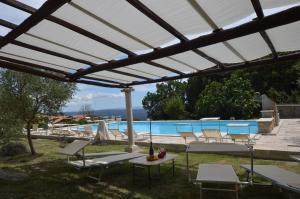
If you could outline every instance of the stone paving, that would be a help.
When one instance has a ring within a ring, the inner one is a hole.
[[[262,135],[259,140],[258,139],[254,147],[255,149],[266,150],[283,151],[296,152],[300,152],[300,119],[281,119],[280,124],[278,127],[274,128],[274,129],[270,135]]]

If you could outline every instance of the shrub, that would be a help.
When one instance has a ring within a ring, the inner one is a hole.
[[[232,74],[229,78],[225,78],[223,82],[212,82],[206,86],[200,95],[195,107],[199,117],[206,117],[221,116],[222,119],[228,119],[233,116],[237,119],[248,119],[253,117],[257,111],[259,107],[259,103],[256,99],[256,94],[249,80],[244,79],[237,74]]]
[[[25,145],[21,143],[9,143],[5,145],[3,145],[0,149],[0,155],[3,156],[13,156],[21,154],[27,153],[28,151]]]

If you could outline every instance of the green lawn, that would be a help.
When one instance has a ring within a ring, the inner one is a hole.
[[[17,171],[27,174],[28,177],[20,181],[8,181],[0,180],[0,199],[7,199],[17,198],[28,199],[33,199],[52,198],[59,199],[76,198],[80,199],[95,198],[186,198],[199,198],[199,190],[198,186],[187,182],[185,172],[186,165],[185,158],[185,153],[180,153],[176,162],[176,169],[175,178],[168,178],[171,174],[167,172],[169,169],[170,165],[166,165],[162,167],[162,177],[160,181],[154,181],[151,191],[147,188],[146,173],[142,170],[136,172],[140,174],[135,185],[132,184],[131,167],[127,164],[113,167],[107,170],[104,174],[100,184],[86,177],[86,170],[79,171],[73,168],[69,167],[64,163],[65,157],[58,154],[57,152],[64,144],[59,142],[46,140],[34,140],[35,147],[41,155],[34,156],[26,155],[10,158],[0,158],[0,168],[4,170]],[[194,165],[192,169],[193,176],[195,177],[198,163],[221,163],[232,164],[239,175],[241,180],[245,180],[246,173],[238,167],[240,164],[249,163],[249,159],[223,155],[214,155],[190,154],[190,163]],[[287,197],[287,193],[281,193],[277,189],[269,187],[246,187],[240,193],[240,198],[258,198],[262,199],[271,198],[283,198]],[[300,166],[294,163],[279,161],[259,160],[255,160],[255,164],[274,164],[286,169],[300,173]],[[87,148],[87,152],[119,150],[123,150],[126,145],[112,145],[98,146],[94,145]],[[234,193],[214,192],[205,192],[204,198],[234,198]],[[255,176],[255,180],[261,182],[262,180]]]

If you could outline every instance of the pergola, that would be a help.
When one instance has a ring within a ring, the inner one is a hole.
[[[71,0],[47,0],[40,8],[36,9],[19,1],[11,0],[1,0],[0,6],[9,6],[27,13],[29,17],[19,24],[15,24],[11,21],[0,19],[0,25],[9,29],[8,33],[0,38],[0,66],[6,68],[67,82],[74,82],[113,88],[121,88],[125,91],[129,137],[129,149],[133,149],[131,97],[132,86],[138,85],[212,74],[300,58],[300,0],[209,0]],[[285,51],[284,55],[278,54]]]

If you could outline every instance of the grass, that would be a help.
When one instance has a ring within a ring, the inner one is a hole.
[[[199,190],[198,186],[187,182],[185,170],[186,166],[185,157],[185,153],[178,153],[178,158],[176,162],[175,178],[168,177],[172,174],[167,172],[171,165],[164,165],[161,170],[162,176],[161,181],[153,181],[153,186],[150,191],[147,187],[146,174],[143,170],[137,171],[138,175],[137,181],[134,186],[132,182],[131,169],[130,164],[119,165],[106,170],[102,178],[102,182],[98,183],[86,177],[86,170],[79,171],[73,168],[69,167],[64,163],[65,157],[58,154],[59,148],[63,146],[63,143],[47,140],[34,140],[35,148],[41,155],[31,156],[28,154],[10,158],[6,158],[0,157],[0,169],[14,171],[18,171],[29,175],[24,180],[16,181],[0,180],[0,199],[13,199],[17,198],[24,199],[36,199],[49,198],[58,199],[62,198],[66,199],[70,198],[74,199],[103,198],[141,198],[145,199],[152,198],[199,198]],[[249,158],[236,157],[225,155],[189,154],[190,162],[193,166],[191,171],[195,178],[198,163],[224,163],[233,165],[241,180],[245,180],[246,173],[238,167],[240,164],[249,163]],[[268,187],[254,187],[245,187],[240,193],[240,198],[258,198],[262,199],[273,198],[287,198],[287,193],[279,192],[276,188]],[[255,160],[255,164],[272,164],[295,172],[300,173],[300,168],[298,164],[281,161],[259,160]],[[93,152],[119,150],[123,150],[126,145],[109,145],[101,146],[94,145],[86,147],[88,152]],[[234,193],[216,192],[205,192],[204,198],[234,198]],[[255,180],[260,182],[263,180],[255,176]],[[97,173],[97,169],[93,172]]]

